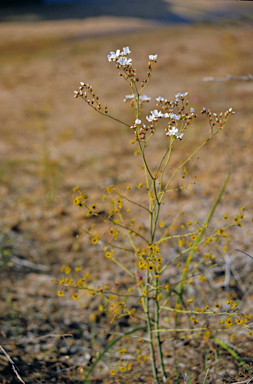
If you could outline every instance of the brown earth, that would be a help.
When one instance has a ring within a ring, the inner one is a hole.
[[[112,333],[126,332],[137,321],[119,319],[111,325],[109,316],[99,310],[102,300],[101,296],[91,296],[85,291],[80,291],[78,301],[72,299],[75,287],[65,291],[64,297],[57,297],[59,286],[51,281],[59,281],[63,275],[61,266],[81,267],[83,274],[90,273],[89,284],[94,289],[120,281],[120,292],[124,292],[130,281],[118,266],[113,264],[91,244],[89,237],[76,238],[82,226],[89,227],[96,222],[94,218],[88,219],[83,211],[73,205],[73,186],[88,191],[91,201],[100,203],[104,188],[112,184],[131,185],[133,198],[138,198],[137,185],[143,181],[139,156],[133,157],[132,131],[116,122],[98,115],[80,99],[73,99],[73,91],[78,89],[80,81],[88,82],[99,95],[102,104],[106,103],[110,114],[131,124],[134,120],[133,111],[122,101],[129,90],[113,64],[107,62],[107,53],[129,45],[134,65],[141,80],[146,78],[148,54],[158,54],[151,81],[144,93],[153,98],[144,108],[144,117],[156,107],[155,97],[162,96],[173,101],[175,93],[188,91],[189,103],[199,116],[181,141],[177,142],[171,165],[172,169],[189,155],[210,133],[210,126],[200,111],[204,107],[218,113],[232,107],[237,113],[230,118],[224,130],[205,146],[187,167],[186,183],[197,183],[181,193],[171,193],[161,219],[170,225],[178,212],[185,212],[185,220],[203,223],[229,172],[230,180],[213,220],[212,228],[218,228],[226,212],[232,220],[245,204],[245,217],[242,227],[233,227],[229,233],[231,239],[226,252],[217,247],[217,252],[221,257],[215,283],[225,280],[222,269],[229,265],[230,280],[224,291],[215,289],[210,279],[208,287],[197,298],[204,303],[209,294],[213,301],[224,295],[238,300],[241,313],[252,312],[252,260],[233,249],[240,249],[252,255],[252,211],[253,207],[252,180],[252,99],[253,81],[234,80],[221,82],[204,82],[203,77],[223,78],[229,75],[240,76],[252,73],[253,56],[252,25],[202,25],[159,27],[154,23],[128,19],[101,18],[82,21],[46,22],[31,24],[7,23],[1,24],[0,109],[1,129],[0,154],[0,194],[1,220],[0,227],[1,321],[0,344],[20,368],[20,375],[26,383],[74,383],[83,380],[83,372],[108,344],[108,339]],[[193,382],[203,381],[207,367],[213,372],[213,382],[233,382],[246,380],[248,374],[231,354],[200,336],[188,341],[174,337],[164,344],[166,365],[170,382],[183,382],[182,372],[187,373]],[[110,375],[110,355],[94,371],[91,383],[108,382],[152,382],[150,367],[133,361],[132,371],[115,378]],[[252,362],[252,342],[246,329],[235,330],[234,339],[229,344],[249,366]],[[148,161],[154,165],[168,146],[163,128],[157,130],[149,147]],[[19,382],[1,353],[0,374],[3,383]],[[146,217],[134,206],[132,213],[146,224]],[[184,175],[181,170],[172,188],[180,186]],[[125,361],[136,355],[130,342]],[[171,243],[168,255],[175,255],[177,244]],[[131,265],[132,259],[121,256],[125,266]],[[173,280],[177,270],[173,266],[168,277]],[[116,347],[113,358],[120,360],[120,356]]]

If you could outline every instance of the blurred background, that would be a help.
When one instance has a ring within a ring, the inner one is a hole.
[[[158,54],[150,83],[145,92],[152,100],[144,107],[142,120],[156,107],[156,97],[161,96],[173,100],[178,92],[188,92],[189,105],[194,108],[199,117],[178,144],[172,160],[172,167],[188,154],[210,134],[210,127],[201,112],[203,107],[217,113],[223,112],[232,107],[236,112],[222,132],[199,153],[199,160],[189,164],[188,177],[189,184],[196,175],[196,195],[173,195],[168,210],[173,218],[182,208],[189,217],[203,222],[229,172],[231,177],[217,214],[217,224],[224,214],[237,215],[241,206],[245,205],[246,217],[244,227],[233,230],[227,253],[233,265],[237,265],[245,290],[240,292],[245,307],[252,308],[252,259],[238,255],[234,250],[238,248],[252,254],[253,181],[252,174],[253,121],[252,117],[253,73],[253,3],[249,1],[186,1],[138,0],[32,1],[0,0],[0,254],[0,317],[1,327],[0,342],[12,357],[20,359],[21,353],[26,364],[35,358],[42,362],[70,355],[69,365],[73,361],[82,364],[78,356],[80,345],[90,348],[90,343],[78,339],[77,332],[84,335],[88,328],[82,328],[90,322],[96,322],[98,301],[84,295],[78,302],[65,295],[64,299],[57,297],[57,285],[51,282],[61,277],[61,266],[82,267],[84,272],[90,271],[94,282],[101,284],[122,277],[119,269],[103,262],[100,255],[85,237],[76,238],[82,225],[90,225],[83,211],[72,205],[73,189],[78,184],[83,191],[87,189],[94,200],[101,198],[101,191],[110,184],[137,185],[142,181],[139,159],[133,156],[132,132],[117,123],[96,113],[81,100],[73,97],[81,82],[88,82],[112,115],[132,124],[134,120],[133,110],[123,100],[130,91],[113,64],[108,62],[107,54],[129,45],[134,68],[141,79],[145,79],[148,68],[148,54]],[[72,351],[60,348],[57,340],[41,341],[37,337],[50,333],[59,334],[71,332],[76,338]],[[154,162],[168,146],[162,125],[154,137],[150,161]],[[4,362],[0,364],[0,377],[12,377]],[[27,382],[35,377],[27,371]],[[213,81],[203,81],[211,76]]]

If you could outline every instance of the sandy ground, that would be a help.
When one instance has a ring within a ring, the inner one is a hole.
[[[93,287],[110,283],[116,279],[121,282],[120,289],[124,291],[129,281],[119,268],[111,265],[91,243],[88,237],[75,238],[83,226],[90,227],[91,223],[82,210],[72,205],[73,187],[77,185],[88,190],[92,201],[101,201],[101,190],[112,183],[133,186],[133,198],[138,196],[137,186],[142,179],[139,158],[133,156],[132,131],[108,119],[104,120],[80,99],[74,99],[73,94],[82,80],[90,83],[113,115],[132,123],[134,116],[122,99],[130,92],[112,64],[107,61],[107,53],[129,45],[132,51],[131,56],[141,79],[146,77],[148,55],[158,53],[158,59],[147,93],[153,99],[143,112],[143,118],[156,107],[155,97],[162,96],[173,100],[175,93],[188,91],[190,104],[200,117],[182,141],[178,142],[171,166],[185,158],[211,131],[200,111],[204,106],[218,113],[232,107],[236,112],[224,130],[189,165],[186,182],[196,181],[195,194],[185,191],[181,195],[175,192],[168,200],[162,218],[169,225],[180,210],[185,212],[185,220],[204,221],[228,173],[231,172],[230,180],[212,225],[212,230],[221,223],[225,214],[232,220],[242,206],[246,206],[243,227],[234,227],[229,235],[231,239],[226,254],[217,245],[217,254],[221,255],[220,270],[211,276],[218,285],[224,277],[223,268],[229,264],[231,268],[231,278],[225,293],[239,300],[242,312],[252,307],[252,263],[249,257],[241,257],[233,249],[238,248],[252,254],[252,220],[253,205],[252,186],[252,81],[203,82],[203,77],[213,76],[223,78],[228,74],[239,76],[252,73],[252,24],[164,26],[160,27],[154,22],[132,19],[103,17],[96,19],[33,23],[1,23],[0,28],[1,34],[0,103],[1,135],[0,150],[1,267],[1,344],[20,367],[25,382],[76,382],[82,380],[83,370],[101,348],[105,347],[111,328],[109,317],[99,311],[100,296],[92,297],[83,290],[78,301],[72,300],[73,288],[62,298],[57,296],[58,286],[51,281],[62,278],[61,266],[82,267],[83,273],[91,272],[89,283]],[[217,350],[212,342],[199,337],[187,344],[177,340],[166,344],[166,362],[173,383],[175,361],[179,361],[184,372],[191,372],[193,380],[204,380],[205,351]],[[208,365],[219,372],[216,382],[234,382],[235,377],[243,381],[243,374],[230,355],[218,367],[210,352]],[[252,355],[251,342],[246,330],[235,331],[234,347],[249,364]],[[158,130],[150,147],[149,161],[155,163],[168,144],[165,140],[163,127]],[[220,298],[224,292],[214,288],[211,282],[202,292],[196,282],[199,300]],[[10,383],[14,375],[2,354],[0,376],[3,382]],[[92,382],[109,382],[107,363],[99,367]],[[150,382],[142,367],[136,363],[135,370],[139,382]],[[130,323],[117,321],[113,331],[118,332],[128,329]],[[132,212],[145,223],[146,218],[134,207]],[[176,252],[177,245],[172,243],[168,258]],[[175,188],[182,182],[182,171],[175,181]],[[176,276],[176,265],[165,278]],[[127,382],[136,382],[132,374],[126,377]],[[135,355],[129,343],[129,355]],[[131,258],[124,260],[127,265],[131,263]],[[70,334],[68,341],[63,334]]]

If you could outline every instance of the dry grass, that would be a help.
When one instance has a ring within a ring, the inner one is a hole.
[[[60,276],[60,266],[64,263],[83,266],[84,270],[94,269],[93,275],[100,284],[121,275],[105,263],[101,275],[101,258],[91,249],[87,239],[78,240],[74,237],[85,220],[83,214],[72,206],[72,189],[76,184],[89,191],[95,200],[100,194],[99,189],[109,184],[128,183],[137,185],[141,176],[138,161],[133,162],[133,148],[130,144],[131,132],[112,121],[104,119],[86,106],[80,99],[75,100],[72,95],[81,81],[89,82],[113,115],[118,116],[131,123],[133,119],[122,100],[129,91],[119,77],[113,64],[108,63],[106,57],[109,52],[127,45],[131,48],[134,65],[141,77],[145,79],[148,54],[158,53],[158,60],[148,92],[148,96],[163,96],[173,100],[175,93],[188,91],[190,101],[199,115],[203,106],[217,112],[233,107],[236,113],[224,131],[200,153],[200,160],[193,160],[189,170],[197,176],[196,195],[172,196],[171,217],[182,208],[190,218],[194,212],[198,221],[203,221],[228,173],[231,178],[217,215],[217,223],[225,212],[235,215],[242,204],[246,206],[247,218],[243,227],[231,232],[233,237],[227,254],[236,270],[229,289],[237,293],[243,309],[252,307],[252,261],[234,252],[235,247],[252,254],[252,212],[253,206],[252,185],[252,82],[233,81],[222,83],[205,83],[201,78],[209,76],[244,75],[252,72],[253,56],[252,27],[248,25],[161,27],[137,21],[101,19],[95,26],[93,21],[80,22],[48,23],[33,25],[1,25],[0,30],[6,38],[0,41],[0,118],[1,122],[0,163],[1,224],[0,245],[5,263],[1,268],[1,343],[11,356],[21,363],[26,382],[51,382],[53,377],[62,382],[77,382],[81,375],[73,367],[83,366],[83,356],[93,355],[92,348],[99,347],[107,340],[102,334],[108,325],[108,319],[101,318],[97,310],[99,300],[92,300],[83,295],[79,302],[56,297],[57,288],[50,281]],[[167,350],[166,360],[171,382],[183,382],[181,371],[189,373],[192,382],[203,382],[207,367],[216,373],[213,383],[243,381],[247,376],[230,355],[224,357],[221,350],[213,343],[197,338],[186,344],[175,338]],[[201,117],[198,124],[187,133],[182,145],[178,146],[174,161],[183,156],[202,140],[211,129]],[[237,334],[233,345],[246,362],[251,363],[252,348],[246,334]],[[119,379],[104,379],[108,382],[151,382],[142,371],[143,367],[135,366],[135,378],[127,375]],[[157,132],[151,161],[167,147],[162,132]],[[12,255],[35,264],[18,267]],[[49,334],[59,335],[65,333],[71,334],[74,342],[58,337],[44,337]],[[12,376],[5,366],[0,372],[9,384]],[[50,374],[70,367],[68,377]],[[36,264],[42,264],[49,269],[43,273]],[[102,382],[98,372],[91,382]],[[155,107],[154,100],[146,109],[146,113]],[[123,28],[125,33],[114,33]],[[34,364],[29,371],[27,363]],[[126,30],[131,26],[133,31]]]

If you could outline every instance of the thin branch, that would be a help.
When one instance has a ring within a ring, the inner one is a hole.
[[[19,369],[18,368],[14,362],[7,353],[2,347],[1,345],[0,347],[1,349],[11,365],[14,372],[19,381],[23,383],[21,384],[25,384],[25,383],[20,376],[18,372]]]

